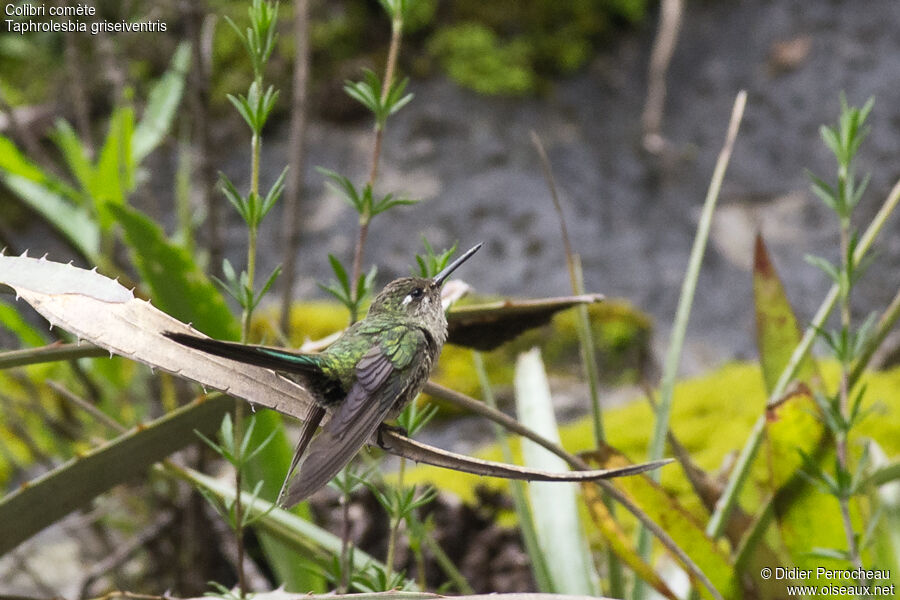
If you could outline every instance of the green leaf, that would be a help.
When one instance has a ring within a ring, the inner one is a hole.
[[[222,396],[187,405],[150,423],[134,429],[99,447],[71,460],[0,499],[0,554],[6,553],[28,538],[117,485],[141,474],[152,464],[196,441],[192,431],[196,429],[208,433],[214,432],[224,413],[233,406],[233,399]]]
[[[411,93],[403,95],[408,83],[408,77],[396,82],[392,86],[385,103],[385,107],[388,115],[393,115],[412,100],[415,96]]]
[[[180,104],[184,88],[186,75],[189,69],[191,53],[190,43],[182,42],[177,48],[171,60],[169,69],[152,87],[142,117],[134,131],[132,139],[132,155],[135,163],[139,163],[160,144],[171,127]]]
[[[58,119],[52,138],[66,163],[67,167],[84,190],[89,190],[95,177],[94,167],[91,163],[89,154],[76,133],[69,123],[62,119]]]
[[[363,81],[359,82],[355,82],[349,81],[345,82],[344,90],[349,96],[362,104],[378,118],[381,112],[380,97],[381,83],[379,78],[371,69],[365,68],[363,71]]]
[[[321,167],[316,167],[317,171],[328,178],[326,185],[355,209],[360,214],[363,210],[363,199],[351,181],[346,177],[334,171]]]
[[[251,220],[248,201],[241,194],[230,180],[224,173],[219,172],[219,186],[223,194],[235,208],[245,222],[249,224]]]
[[[132,137],[134,126],[134,112],[130,107],[116,108],[111,118],[108,134],[100,153],[91,183],[87,190],[93,199],[100,226],[104,230],[108,230],[115,221],[115,216],[110,212],[111,207],[124,205],[128,196],[135,186],[135,164],[132,154]]]
[[[29,346],[34,347],[41,346],[47,343],[46,336],[40,332],[24,319],[19,311],[4,302],[0,302],[0,327],[4,328],[16,336],[24,346]]]
[[[806,262],[822,270],[829,278],[834,283],[840,285],[842,277],[839,268],[826,259],[813,255],[805,255],[804,258]]]
[[[252,302],[254,310],[256,307],[271,287],[281,272],[281,265],[277,265],[273,271],[267,279],[260,291]]]
[[[11,174],[23,177],[33,182],[44,183],[50,178],[49,174],[27,158],[18,148],[12,140],[4,136],[0,136],[0,169],[6,171]]]
[[[419,202],[419,200],[402,197],[396,197],[393,193],[389,193],[374,204],[371,210],[371,217],[384,212],[393,207],[400,205],[413,205]]]
[[[416,260],[419,267],[418,273],[411,271],[414,274],[423,277],[433,277],[448,265],[450,257],[458,250],[458,240],[452,246],[439,254],[436,253],[431,245],[423,235],[422,240],[425,251],[424,255],[416,255]]]
[[[271,187],[260,207],[259,221],[261,221],[268,213],[283,193],[285,178],[289,168],[290,167],[286,166]]]
[[[836,211],[837,209],[837,191],[822,179],[811,172],[807,170],[807,175],[811,181],[811,189],[831,210]]]
[[[252,107],[248,98],[240,94],[236,95],[228,94],[227,97],[232,104],[245,121],[252,131],[256,131],[256,127],[255,112]]]
[[[347,293],[347,297],[349,297],[350,288],[349,277],[346,270],[339,260],[333,254],[329,254],[328,256],[331,267],[343,291]]]
[[[144,214],[127,206],[113,206],[112,211],[122,228],[125,238],[132,252],[132,259],[142,278],[151,289],[155,305],[177,319],[191,323],[206,334],[219,339],[234,339],[237,335],[236,321],[230,312],[222,296],[185,250],[169,241],[160,227]]]
[[[3,182],[27,205],[39,214],[68,240],[73,247],[90,261],[94,263],[100,262],[100,230],[96,223],[86,211],[71,204],[61,195],[42,184],[18,175],[8,174],[3,177]]]
[[[259,100],[256,111],[257,128],[256,131],[261,132],[264,127],[279,96],[280,92],[270,85]]]
[[[823,125],[820,128],[820,136],[825,144],[839,159],[843,156],[842,145],[839,139],[838,133],[833,128]]]

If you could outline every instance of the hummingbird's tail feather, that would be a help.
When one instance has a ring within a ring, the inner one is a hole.
[[[321,355],[296,353],[284,350],[217,340],[209,338],[167,331],[163,335],[185,346],[218,356],[249,364],[281,371],[308,374],[316,374],[321,373]]]
[[[276,502],[277,505],[281,506],[284,495],[288,485],[299,462],[306,450],[314,434],[326,412],[324,408],[314,404],[310,408],[304,421],[296,447],[288,470],[286,474]]]
[[[308,455],[300,467],[299,473],[290,484],[283,506],[288,508],[304,500],[323,487],[343,469],[359,451],[390,412],[391,403],[372,401],[363,404],[353,401],[356,395],[367,393],[364,387],[358,383],[352,387],[347,399],[328,423],[310,445]],[[354,411],[352,421],[342,417],[342,413],[348,410]]]

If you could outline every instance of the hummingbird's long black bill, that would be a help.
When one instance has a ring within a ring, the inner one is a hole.
[[[445,268],[434,277],[434,282],[440,287],[452,273],[473,255],[482,247],[483,243],[478,243],[477,245],[471,248]]]

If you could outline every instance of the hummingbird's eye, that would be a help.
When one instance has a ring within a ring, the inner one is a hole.
[[[401,304],[405,306],[409,304],[414,300],[418,300],[420,298],[424,295],[424,288],[415,288],[408,294],[404,298]]]

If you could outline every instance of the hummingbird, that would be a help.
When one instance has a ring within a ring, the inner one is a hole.
[[[482,247],[479,242],[432,278],[403,277],[388,283],[373,300],[365,317],[348,327],[335,342],[321,353],[302,353],[262,346],[240,344],[173,332],[164,332],[165,336],[185,346],[244,363],[272,369],[303,384],[316,400],[309,409],[277,502],[287,509],[307,498],[330,481],[357,453],[384,420],[396,417],[417,395],[430,375],[448,335],[448,326],[441,300],[441,288],[452,273]],[[316,437],[315,431],[329,410],[331,418]],[[296,476],[294,472],[305,453],[304,459]]]

